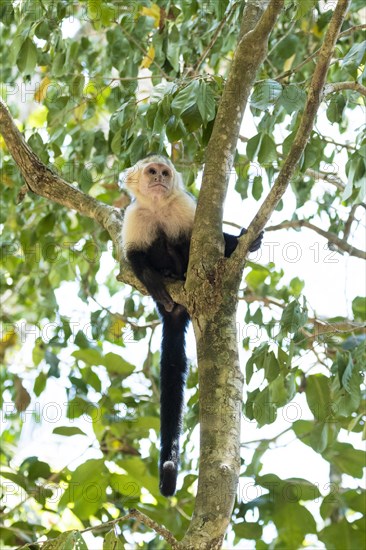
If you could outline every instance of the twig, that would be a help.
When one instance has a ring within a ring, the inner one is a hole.
[[[193,68],[193,74],[196,74],[198,70],[213,47],[216,41],[220,34],[222,29],[225,25],[230,19],[234,11],[237,7],[239,3],[237,1],[230,9],[228,13],[222,20],[215,31],[211,40],[199,59],[196,63]]]
[[[268,444],[275,441],[287,433],[292,430],[292,425],[291,427],[287,428],[278,434],[271,438],[266,439],[262,439],[252,440],[245,442],[241,443],[241,446],[244,447],[249,446],[249,445],[258,443],[261,444]]]
[[[178,547],[179,543],[178,542],[169,530],[159,524],[141,512],[135,509],[130,509],[129,514],[134,518],[138,520],[159,534],[171,545],[173,549]]]
[[[290,35],[294,27],[297,23],[297,21],[295,18],[294,20],[288,29],[286,33],[282,36],[280,40],[276,41],[276,42],[269,52],[267,57],[270,57],[275,49]]]
[[[356,25],[351,27],[340,33],[338,38],[341,38],[348,35],[358,31],[366,29],[366,24],[359,24],[361,25]]]
[[[155,60],[150,57],[146,51],[136,39],[121,25],[120,27],[119,27],[122,32],[144,55],[150,59],[153,65],[157,68],[160,73],[162,77],[169,81],[171,79],[161,68],[156,62]]]
[[[112,527],[122,521],[126,521],[131,518],[133,517],[131,513],[132,512],[130,512],[126,514],[108,522],[103,523],[96,526],[92,526],[84,529],[79,532],[84,533],[101,529],[105,529],[107,527]]]
[[[293,73],[297,72],[311,61],[316,58],[319,53],[320,49],[320,48],[316,50],[316,51],[303,61],[292,69],[290,69],[282,73],[273,80],[277,80],[276,81],[282,80],[288,76],[292,75]]]
[[[310,84],[306,103],[299,127],[289,153],[283,164],[276,180],[268,195],[249,226],[248,231],[240,240],[237,249],[227,262],[227,269],[233,269],[235,264],[243,266],[250,242],[263,230],[274,209],[284,194],[294,173],[303,152],[308,142],[322,98],[322,94],[337,39],[351,0],[339,0],[329,24],[328,29],[319,53],[319,57]],[[355,250],[347,244],[347,251]],[[366,257],[364,252],[360,251],[361,257]],[[336,238],[343,247],[344,242]]]
[[[347,241],[349,237],[351,229],[352,224],[355,220],[355,213],[359,205],[360,204],[354,204],[352,207],[347,220],[345,223],[343,235],[344,240]]]
[[[351,150],[357,150],[356,146],[348,143],[341,143],[334,140],[328,136],[320,136],[322,140],[337,147],[344,148]]]
[[[324,97],[338,91],[348,90],[352,90],[357,92],[366,97],[366,87],[357,82],[351,81],[344,81],[346,82],[329,83],[325,86],[324,91]]]
[[[322,48],[318,48],[317,50],[302,62],[293,68],[286,71],[277,76],[274,80],[281,80],[287,77],[300,70],[304,66],[311,61],[318,55]],[[359,30],[362,30],[366,28],[366,24],[354,26],[344,31],[338,35],[338,39],[353,33]]]
[[[338,190],[343,191],[344,191],[345,187],[345,185],[343,181],[336,174],[332,173],[328,173],[323,171],[311,169],[312,168],[307,168],[305,174],[314,179],[315,180],[321,179],[337,187]]]
[[[322,236],[335,245],[341,250],[348,253],[349,255],[363,259],[366,259],[366,252],[362,250],[356,248],[351,245],[338,237],[333,233],[328,232],[312,224],[306,220],[293,220],[291,221],[285,221],[277,225],[273,225],[266,228],[266,232],[269,231],[276,231],[281,229],[294,228],[298,228],[305,227],[314,231]]]

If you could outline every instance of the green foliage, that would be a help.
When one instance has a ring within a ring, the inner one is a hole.
[[[19,202],[17,198],[23,182],[1,138],[0,275],[2,298],[0,353],[4,427],[1,452],[3,493],[1,509],[5,517],[0,533],[1,547],[40,546],[35,542],[45,536],[44,549],[87,548],[90,527],[105,525],[93,531],[95,548],[126,548],[134,538],[137,523],[114,521],[135,506],[182,539],[193,511],[198,456],[192,436],[199,419],[198,376],[193,366],[188,379],[188,403],[184,423],[182,472],[176,497],[169,502],[158,492],[159,358],[153,341],[158,319],[144,298],[117,282],[118,265],[113,262],[108,235],[91,221],[31,193]],[[1,93],[33,151],[65,179],[100,200],[112,204],[122,195],[117,184],[123,171],[149,152],[173,153],[175,161],[190,191],[197,196],[196,177],[201,169],[237,39],[244,3],[231,1],[101,2],[27,1],[0,3],[0,25],[2,81]],[[366,362],[364,330],[366,297],[351,295],[353,318],[317,319],[303,293],[307,291],[301,270],[288,278],[272,257],[267,265],[248,261],[242,298],[247,300],[244,327],[255,325],[262,336],[253,342],[246,333],[240,336],[246,355],[247,394],[242,417],[274,433],[288,406],[299,401],[307,413],[286,423],[301,449],[322,456],[337,481],[322,487],[303,478],[280,479],[270,458],[278,436],[266,440],[262,435],[242,451],[243,473],[262,493],[236,504],[227,546],[249,547],[248,539],[259,549],[311,547],[315,536],[328,548],[351,550],[364,546],[365,491],[360,486],[365,453],[343,440],[346,432],[358,441],[366,437],[363,374]],[[244,200],[263,201],[294,141],[315,63],[309,58],[321,46],[335,2],[328,1],[322,9],[316,0],[286,0],[285,8],[271,36],[268,55],[259,72],[250,100],[255,130],[244,130],[235,158],[236,190]],[[366,142],[361,130],[344,146],[321,130],[327,120],[341,135],[347,131],[350,115],[361,118],[362,96],[350,88],[325,95],[320,114],[286,199],[297,206],[291,221],[322,219],[322,227],[342,240],[349,209],[365,200]],[[359,30],[341,36],[329,72],[328,83],[351,81],[365,85],[365,42]],[[320,183],[314,174],[338,175],[340,160],[346,159],[346,187]],[[342,31],[361,23],[362,0],[353,0]],[[159,537],[140,526],[139,544],[151,548],[167,548]],[[351,487],[343,474],[355,478]]]

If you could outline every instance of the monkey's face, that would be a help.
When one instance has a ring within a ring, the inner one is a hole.
[[[144,166],[141,173],[139,185],[139,191],[144,195],[154,196],[158,198],[169,194],[173,186],[173,176],[172,169],[167,164],[156,162],[151,162]]]

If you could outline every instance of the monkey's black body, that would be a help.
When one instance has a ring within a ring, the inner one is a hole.
[[[158,310],[162,319],[163,329],[161,349],[161,369],[160,374],[161,386],[161,440],[160,463],[160,491],[165,496],[170,496],[175,493],[179,461],[179,437],[181,432],[184,397],[184,390],[188,368],[185,350],[185,333],[190,319],[186,310],[182,305],[175,304],[169,312],[162,303],[166,300],[167,293],[164,283],[164,277],[184,280],[188,265],[190,240],[186,235],[182,235],[173,241],[161,230],[157,237],[146,250],[132,250],[127,253],[127,257],[136,275],[144,284],[149,292],[156,302]],[[238,237],[224,233],[225,245],[225,256],[229,257],[235,249],[238,243]],[[252,251],[259,249],[262,235],[250,245]],[[245,232],[244,228],[239,236]]]

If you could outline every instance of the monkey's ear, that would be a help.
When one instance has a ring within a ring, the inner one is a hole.
[[[138,185],[141,172],[141,167],[138,163],[133,166],[124,172],[123,177],[122,175],[122,180],[124,187],[130,191],[131,193],[135,195],[138,189]]]
[[[174,185],[176,188],[180,189],[184,189],[183,179],[181,173],[177,172],[174,166],[173,167]]]

